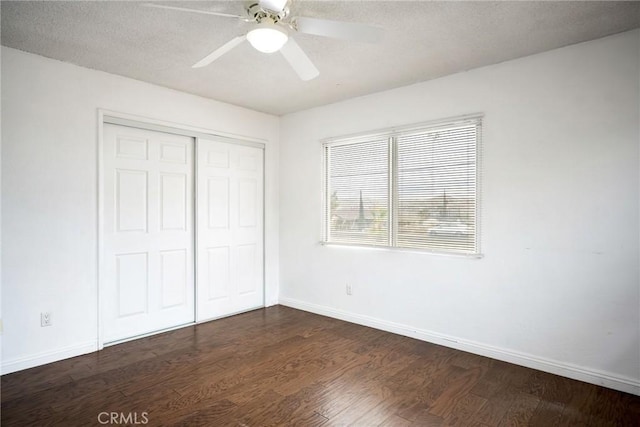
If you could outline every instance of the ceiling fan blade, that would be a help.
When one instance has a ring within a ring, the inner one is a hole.
[[[305,81],[311,80],[315,78],[319,75],[319,71],[300,47],[293,38],[289,38],[287,42],[280,50],[280,51],[286,60],[302,80]]]
[[[155,4],[151,3],[142,4],[142,6],[146,7],[164,9],[193,13],[210,15],[226,17],[238,18],[243,19],[243,17],[238,15],[222,13],[202,10],[171,6]]]
[[[259,6],[263,9],[269,10],[278,13],[282,12],[288,2],[288,0],[259,0]]]
[[[192,68],[199,68],[208,65],[223,55],[228,52],[241,43],[245,40],[246,36],[242,35],[234,38],[214,51],[192,66]]]
[[[336,21],[304,17],[297,17],[294,21],[294,25],[297,30],[302,33],[347,40],[374,43],[379,42],[382,38],[384,33],[383,29],[365,24]]]

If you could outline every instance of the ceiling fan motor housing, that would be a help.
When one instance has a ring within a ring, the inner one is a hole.
[[[246,4],[246,11],[249,19],[259,23],[266,21],[270,23],[277,23],[284,19],[288,16],[289,12],[289,8],[285,7],[280,11],[273,11],[262,7],[259,2],[251,1]]]

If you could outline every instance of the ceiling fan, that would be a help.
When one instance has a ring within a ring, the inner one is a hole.
[[[315,78],[319,75],[319,71],[291,35],[297,32],[346,40],[374,43],[381,40],[384,31],[380,28],[358,23],[344,22],[290,15],[289,3],[293,0],[253,0],[245,4],[246,16],[173,6],[149,3],[142,6],[184,12],[236,18],[252,24],[252,28],[245,34],[236,37],[224,44],[196,63],[191,67],[198,68],[208,65],[246,40],[256,49],[261,52],[270,53],[280,51],[286,60],[302,80],[306,81]]]

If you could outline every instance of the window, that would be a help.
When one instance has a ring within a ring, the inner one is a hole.
[[[446,253],[479,254],[478,225],[478,164],[481,124],[479,115],[449,122],[388,131],[348,138],[331,140],[324,144],[324,183],[325,197],[324,216],[325,242],[330,243],[422,249]]]

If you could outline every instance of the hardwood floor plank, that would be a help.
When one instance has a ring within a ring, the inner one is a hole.
[[[484,404],[486,404],[487,400],[483,398],[470,393],[463,396],[456,404],[444,420],[444,424],[447,426],[460,426],[462,427],[471,425],[474,421],[477,413]]]
[[[275,416],[275,409],[278,404],[284,397],[272,391],[270,391],[259,399],[248,403],[237,408],[232,414],[232,419],[240,425],[252,426],[257,425],[266,426],[272,422]],[[225,422],[221,422],[220,425],[225,425]]]
[[[438,376],[442,377],[447,375],[447,370],[449,370],[449,366],[445,357],[440,358],[438,354],[430,354],[429,357],[422,357],[403,368],[393,375],[388,378],[384,383],[390,388],[397,391],[408,390],[413,390],[420,389],[425,382],[431,382],[434,378]]]
[[[605,426],[603,427],[613,426],[617,426],[625,410],[622,395],[621,393],[609,389],[601,388],[595,389],[595,395],[590,407],[590,411],[591,415],[589,421],[589,425]]]
[[[420,341],[281,306],[274,306],[109,347],[99,352],[2,376],[2,426],[60,426],[65,427],[99,425],[98,416],[113,413],[128,417],[146,415],[149,426],[356,426],[466,426],[491,427],[500,425],[565,426],[637,425],[640,414],[640,397],[618,392]]]
[[[546,401],[540,401],[538,406],[535,410],[529,422],[531,426],[551,427],[560,425],[560,419],[564,410],[565,405],[563,404]]]
[[[565,404],[571,400],[572,394],[572,389],[571,384],[572,380],[547,373],[539,371],[534,371],[525,384],[523,388],[526,392],[547,401],[556,403]]]
[[[619,416],[619,423],[622,425],[640,425],[640,399],[633,395],[627,393],[623,393],[620,397],[620,402],[622,406]]]
[[[591,415],[591,406],[596,398],[595,393],[598,386],[576,382],[573,386],[572,397],[565,406],[559,421],[559,425],[566,426],[587,426]]]
[[[160,408],[166,407],[167,405],[181,397],[175,390],[161,386],[157,386],[155,387],[146,389],[138,393],[125,396],[125,404],[121,409],[122,411],[137,412],[145,412],[152,413],[161,412]],[[196,407],[192,403],[184,407]]]
[[[497,426],[530,426],[530,421],[540,401],[538,397],[522,392],[518,392],[515,399],[513,400],[511,405]]]
[[[360,400],[367,396],[367,392],[350,381],[346,381],[339,380],[324,386],[326,392],[319,398],[314,411],[331,420],[333,420],[337,415],[348,407],[355,404]]]
[[[313,357],[318,355],[320,351],[318,342],[313,345],[308,347],[304,350],[291,356],[273,362],[268,371],[261,375],[256,375],[252,383],[238,390],[229,390],[228,394],[228,398],[234,402],[240,404],[252,399],[256,394],[260,395],[260,389],[268,389],[278,391],[282,385],[289,384],[300,384],[301,377],[309,377],[313,378],[313,374],[321,369],[325,364],[323,358]]]
[[[354,401],[333,417],[329,418],[330,422],[329,425],[338,425],[353,426],[363,413],[367,413],[381,404],[385,399],[375,394],[370,394],[362,396]]]
[[[2,412],[2,425],[7,426],[20,426],[43,425],[55,425],[53,421],[53,411],[47,406],[38,406],[33,408],[16,410],[14,409],[5,410],[3,407]]]
[[[447,385],[442,392],[429,408],[429,413],[437,416],[443,418],[447,417],[451,413],[453,409],[464,397],[468,395],[470,390],[475,386],[482,374],[481,368],[471,368],[461,373],[451,380]]]
[[[389,417],[380,424],[378,425],[381,427],[404,427],[411,426],[412,422],[405,419],[397,415],[392,415]]]
[[[100,394],[104,393],[104,390],[108,390],[107,384],[100,378],[91,377],[83,382],[73,382],[49,389],[44,392],[30,395],[29,398],[34,402],[41,402],[51,407],[58,412],[62,407],[66,407],[70,402],[74,402],[78,399],[89,399],[93,398],[97,399]]]
[[[394,395],[380,401],[376,406],[365,412],[360,414],[360,417],[353,422],[353,426],[360,427],[376,426],[381,424],[388,419],[403,409],[404,399],[402,396]]]
[[[491,396],[483,406],[477,411],[475,418],[475,422],[491,426],[497,426],[506,414],[510,407],[517,397],[517,390],[512,388],[507,384],[501,384],[499,389],[494,393]]]
[[[48,365],[34,368],[2,376],[2,398],[3,402],[46,390],[58,386],[72,382],[73,378],[68,373],[68,368],[63,368],[62,372],[58,373]],[[84,370],[84,366],[80,369]]]
[[[126,404],[127,399],[120,391],[107,389],[100,394],[95,393],[86,398],[77,398],[69,401],[65,404],[60,406],[57,411],[54,411],[52,417],[53,425],[59,426],[74,425],[93,425],[97,424],[97,420],[100,413],[105,412],[119,412],[123,410]]]
[[[357,365],[362,363],[359,355],[348,350],[339,350],[328,355],[323,354],[321,358],[317,360],[318,364],[313,363],[310,370],[306,365],[303,373],[298,376],[282,382],[273,387],[275,391],[283,395],[289,395],[295,393],[316,382],[324,382],[329,381],[337,376],[341,375],[341,372],[348,370]]]
[[[490,399],[492,397],[502,389],[504,385],[501,381],[494,379],[487,375],[483,375],[470,391],[473,394],[486,399]]]
[[[181,426],[207,426],[216,425],[217,421],[231,413],[237,406],[233,402],[224,399],[208,403],[197,407],[191,408],[187,411],[173,412],[168,416],[159,421],[159,424]],[[154,422],[154,420],[150,418],[150,421]]]
[[[490,358],[466,352],[460,351],[456,351],[450,360],[453,365],[467,369],[480,368],[483,372],[487,372],[491,366],[494,361]]]
[[[421,427],[438,427],[443,426],[444,422],[442,418],[432,414],[426,409],[420,412],[410,426]]]
[[[402,417],[411,421],[416,420],[419,414],[430,409],[433,404],[442,393],[452,380],[465,372],[463,368],[447,364],[440,366],[431,363],[432,370],[429,373],[417,374],[416,377],[422,380],[422,384],[416,386],[400,387],[399,390],[404,392],[413,394],[413,403],[398,413]],[[397,390],[393,386],[392,390]],[[412,393],[408,390],[414,390]]]
[[[301,423],[311,415],[309,414],[315,414],[321,416],[323,419],[328,421],[328,418],[319,413],[315,410],[317,406],[327,399],[327,389],[321,382],[316,382],[305,387],[294,393],[284,397],[287,403],[290,402],[296,402],[295,408],[290,411],[288,422],[291,423]],[[314,416],[313,418],[321,422],[320,418]]]

